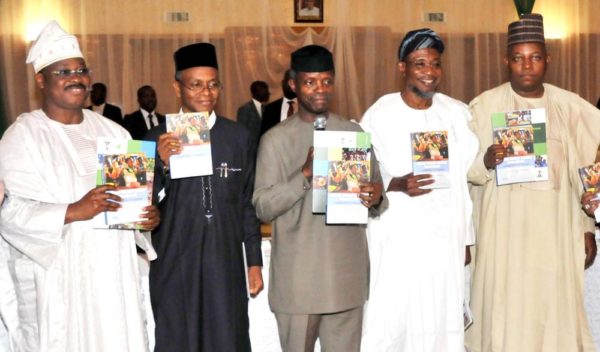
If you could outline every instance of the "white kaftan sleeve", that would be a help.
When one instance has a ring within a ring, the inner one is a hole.
[[[143,231],[135,230],[135,234],[134,236],[136,245],[146,252],[148,260],[152,261],[157,258],[157,254],[154,249],[152,245],[151,238],[151,231]]]
[[[7,242],[35,262],[45,268],[49,268],[59,252],[63,238],[63,231],[68,225],[64,225],[65,216],[68,204],[53,204],[40,202],[13,196],[9,194],[3,204],[0,214],[0,232]]]

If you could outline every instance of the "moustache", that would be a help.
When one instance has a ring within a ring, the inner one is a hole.
[[[80,83],[74,83],[76,84],[69,85],[64,88],[64,90],[75,89],[82,89],[88,91],[86,92],[90,92],[92,90],[91,87],[88,87]]]

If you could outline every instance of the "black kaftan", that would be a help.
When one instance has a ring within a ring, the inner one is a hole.
[[[182,352],[211,351],[250,351],[248,305],[241,243],[245,244],[248,266],[262,266],[260,226],[251,202],[254,180],[254,161],[247,131],[242,126],[219,116],[210,132],[213,175],[172,180],[162,172],[162,164],[157,152],[155,175],[155,200],[157,191],[164,187],[167,195],[160,204],[161,214],[161,225],[153,234],[153,243],[159,258],[152,262],[150,273],[150,295],[156,323],[156,351]],[[146,139],[157,140],[159,135],[165,131],[164,123],[149,132]],[[206,216],[208,208],[212,214],[210,221]]]

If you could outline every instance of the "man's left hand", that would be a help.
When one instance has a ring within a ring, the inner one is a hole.
[[[248,269],[248,274],[249,288],[251,297],[255,298],[263,289],[264,285],[262,277],[262,267],[258,266],[250,266]]]
[[[143,230],[147,231],[151,231],[157,227],[160,223],[160,213],[158,209],[155,205],[150,205],[143,208],[144,213],[139,216],[147,220],[138,223]]]
[[[595,239],[595,234],[590,232],[586,232],[584,235],[585,251],[586,255],[585,262],[585,269],[589,268],[593,263],[595,259],[597,252],[597,247]]]
[[[360,190],[359,197],[362,203],[365,207],[370,208],[377,205],[381,202],[383,186],[382,183],[360,183]]]

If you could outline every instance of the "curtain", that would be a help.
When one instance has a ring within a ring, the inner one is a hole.
[[[289,62],[289,54],[302,45],[314,43],[325,46],[333,52],[336,68],[336,89],[333,111],[358,120],[367,108],[381,95],[398,90],[402,83],[396,67],[398,46],[406,31],[429,26],[441,35],[447,45],[443,60],[444,75],[440,91],[465,102],[506,80],[506,71],[502,61],[505,50],[507,24],[517,19],[513,0],[457,1],[400,1],[322,0],[324,23],[294,23],[294,9],[299,0],[237,0],[201,1],[103,0],[0,0],[0,95],[3,103],[0,107],[9,124],[21,113],[40,107],[40,94],[34,85],[32,68],[24,63],[30,43],[24,35],[49,19],[56,19],[64,28],[78,36],[94,82],[104,82],[108,87],[108,101],[121,106],[125,114],[137,109],[136,92],[138,87],[149,83],[156,89],[159,102],[157,110],[162,113],[177,112],[178,106],[172,87],[174,69],[172,54],[180,46],[199,41],[209,41],[216,46],[220,65],[220,75],[224,87],[217,109],[219,113],[233,119],[239,106],[250,99],[249,85],[255,80],[264,80],[269,84],[273,100],[281,96],[280,82]],[[547,81],[577,93],[594,104],[600,92],[597,74],[600,70],[600,25],[594,15],[600,11],[600,2],[593,0],[547,0],[537,2],[533,10],[544,15],[548,50],[552,59],[547,75]],[[179,23],[166,22],[168,12],[186,12],[190,21]],[[425,22],[425,12],[444,13],[445,22]]]

